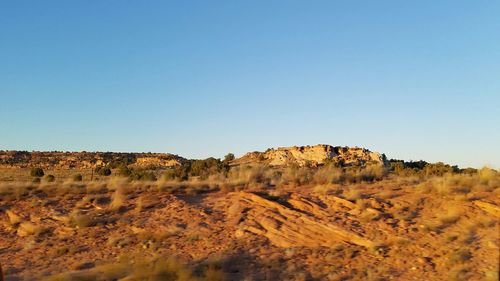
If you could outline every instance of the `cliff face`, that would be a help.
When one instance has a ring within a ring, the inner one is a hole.
[[[282,147],[274,149],[269,149],[264,152],[254,152],[248,153],[234,162],[241,164],[256,162],[262,162],[274,166],[296,165],[303,166],[309,165],[314,166],[321,165],[327,162],[331,162],[343,165],[352,166],[370,164],[385,165],[387,160],[379,153],[362,148],[354,147],[345,147],[326,145],[317,145],[313,146],[306,146]]]
[[[169,167],[178,165],[187,160],[176,155],[161,153],[126,153],[104,152],[37,152],[15,151],[0,151],[0,166],[17,167],[24,168],[28,167],[55,168],[70,168],[83,169],[96,167],[114,163],[123,163],[132,164],[138,167]]]

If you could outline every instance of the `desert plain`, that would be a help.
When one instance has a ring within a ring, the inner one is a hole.
[[[466,169],[446,164],[388,159],[385,155],[362,148],[317,145],[269,149],[264,152],[251,152],[239,158],[231,154],[222,159],[191,160],[172,154],[144,153],[50,152],[0,151],[0,263],[4,280],[434,280],[498,280],[499,262],[500,173],[492,168]]]

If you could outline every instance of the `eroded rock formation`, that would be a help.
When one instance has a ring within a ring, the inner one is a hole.
[[[234,213],[238,215],[233,221],[241,226],[241,230],[266,237],[275,245],[281,247],[295,247],[299,246],[312,247],[330,247],[343,242],[353,244],[370,248],[374,246],[374,243],[358,234],[328,222],[325,218],[328,214],[322,207],[312,201],[302,197],[298,197],[292,198],[282,204],[265,198],[255,194],[244,192],[237,192],[232,196],[242,210]]]
[[[256,162],[265,162],[272,166],[281,166],[293,164],[294,165],[305,166],[309,165],[314,166],[320,165],[330,161],[342,165],[360,165],[371,164],[384,165],[386,162],[385,156],[367,149],[355,147],[346,147],[326,145],[316,145],[312,146],[305,146],[283,147],[268,150],[264,152],[250,152],[235,161],[240,164]]]

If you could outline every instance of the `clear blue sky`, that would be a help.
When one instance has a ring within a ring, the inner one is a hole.
[[[360,146],[385,153],[391,158],[448,162],[462,166],[480,166],[487,164],[500,169],[500,1],[197,1],[20,1],[0,2],[0,149],[33,150],[141,151],[168,152],[198,158],[265,149],[269,147],[326,143],[336,145]]]

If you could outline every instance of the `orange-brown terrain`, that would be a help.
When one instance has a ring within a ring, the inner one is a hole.
[[[385,156],[365,149],[319,145],[313,146],[271,149],[265,152],[253,152],[236,159],[229,154],[225,159],[188,160],[171,154],[0,152],[0,262],[6,280],[498,280],[499,262],[500,172],[490,169],[461,169],[440,163],[410,162],[388,160]]]

